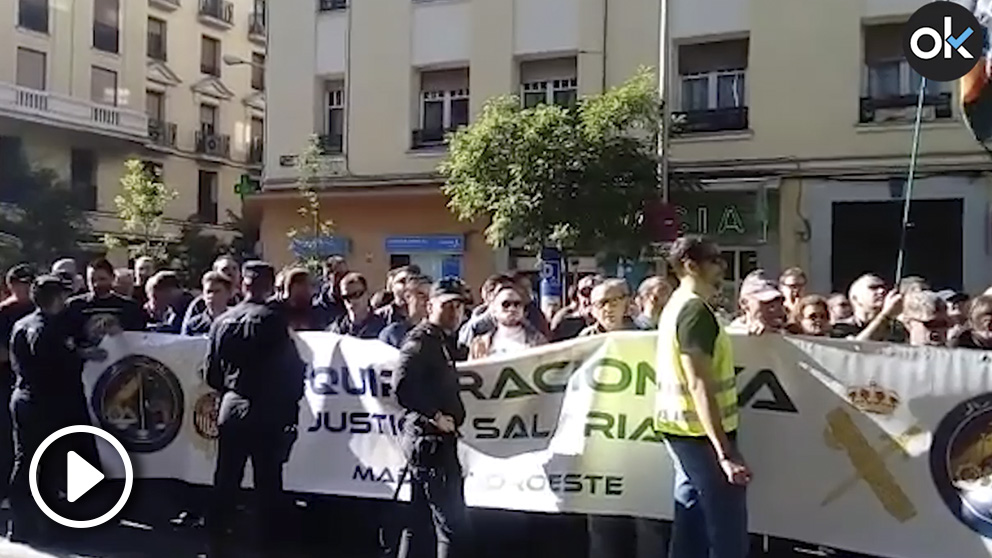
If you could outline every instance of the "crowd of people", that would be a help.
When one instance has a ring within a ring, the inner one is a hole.
[[[718,331],[751,335],[779,332],[801,335],[992,350],[992,292],[973,297],[954,290],[933,290],[923,277],[906,277],[892,288],[878,275],[866,274],[854,281],[846,293],[814,294],[807,292],[807,276],[800,268],[789,268],[775,278],[760,268],[746,276],[740,286],[736,315],[719,310],[702,296],[688,295],[686,285],[707,282],[678,275],[679,268],[704,270],[719,282],[724,263],[714,245],[698,244],[673,264],[673,275],[647,277],[633,291],[625,279],[591,274],[577,278],[562,304],[540,304],[527,273],[491,275],[479,288],[479,303],[460,278],[427,278],[415,264],[390,269],[380,290],[363,275],[350,270],[344,257],[329,257],[317,278],[303,265],[276,270],[264,262],[240,263],[229,255],[218,257],[194,293],[184,288],[176,271],[158,270],[152,258],[139,258],[131,269],[116,269],[105,259],[92,260],[81,273],[73,259],[59,260],[40,278],[28,264],[15,265],[6,274],[6,297],[0,305],[0,333],[11,341],[0,353],[11,414],[1,413],[0,478],[11,478],[6,491],[14,513],[13,539],[30,541],[46,533],[28,492],[27,464],[44,437],[63,426],[90,422],[80,376],[84,361],[107,358],[99,347],[102,336],[123,331],[146,331],[211,338],[204,374],[209,384],[224,394],[220,420],[232,434],[222,438],[215,485],[226,495],[217,502],[228,502],[240,483],[246,459],[253,459],[258,490],[275,499],[282,492],[281,469],[295,440],[296,406],[302,395],[303,364],[293,348],[289,331],[322,330],[365,339],[377,339],[402,350],[397,397],[413,418],[420,441],[435,434],[450,442],[445,463],[430,466],[452,476],[460,473],[452,436],[464,419],[455,378],[455,362],[518,352],[535,346],[621,330],[665,330],[665,307],[678,315],[671,326],[677,349],[684,354],[700,335],[707,351],[716,352]],[[658,531],[650,520],[628,525],[596,517],[588,521],[590,551],[596,556],[611,556],[645,529]],[[451,510],[430,502],[438,542],[456,537]],[[263,429],[248,410],[261,393],[268,402],[265,414],[281,416]],[[686,308],[710,312],[723,328],[701,329],[699,320],[685,322]],[[288,370],[278,391],[260,377],[273,367]],[[438,498],[435,477],[419,484],[422,501]],[[94,447],[80,447],[79,451],[98,462]],[[734,475],[751,475],[741,461]]]

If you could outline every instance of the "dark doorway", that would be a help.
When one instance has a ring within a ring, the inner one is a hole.
[[[870,272],[878,274],[890,283],[894,280],[900,237],[903,207],[903,201],[896,200],[879,202],[835,202],[832,206],[832,249],[831,262],[833,291],[846,292],[851,283],[862,274]],[[963,199],[948,199],[944,200],[921,200],[912,202],[907,237],[903,276],[919,275],[927,279],[934,289],[961,289],[963,285],[962,273],[963,251]]]

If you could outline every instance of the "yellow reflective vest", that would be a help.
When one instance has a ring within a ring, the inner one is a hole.
[[[657,388],[655,404],[656,416],[656,430],[671,435],[701,437],[707,435],[697,415],[695,404],[688,389],[685,372],[680,358],[682,353],[677,334],[678,316],[688,302],[701,298],[688,288],[680,287],[675,291],[662,312],[659,323],[656,365]],[[719,407],[723,429],[728,433],[735,431],[739,424],[738,399],[731,339],[718,323],[719,329],[714,349],[711,371],[715,376],[711,385],[716,389],[715,399]]]

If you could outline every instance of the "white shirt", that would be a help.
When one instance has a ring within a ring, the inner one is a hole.
[[[526,332],[523,326],[510,327],[498,326],[496,330],[493,332],[488,354],[493,355],[518,352],[528,348],[526,341]]]

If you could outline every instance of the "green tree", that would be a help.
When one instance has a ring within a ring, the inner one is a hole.
[[[28,262],[41,266],[47,265],[62,257],[79,257],[84,253],[80,243],[90,237],[90,225],[83,204],[82,195],[78,190],[74,190],[49,169],[32,169],[22,157],[13,168],[3,170],[13,186],[4,200],[9,204],[0,208],[0,264],[4,269],[19,262]]]
[[[230,253],[237,257],[240,261],[245,261],[257,258],[256,250],[256,246],[260,239],[260,230],[257,222],[242,214],[240,215],[227,209],[228,227],[236,233],[229,246]]]
[[[449,206],[461,220],[490,219],[486,232],[487,243],[498,247],[518,238],[531,250],[546,246],[636,256],[647,242],[643,224],[644,205],[660,197],[657,174],[656,134],[660,120],[660,102],[656,90],[657,82],[650,71],[645,68],[624,84],[599,95],[583,98],[571,109],[547,104],[524,109],[516,96],[499,97],[488,101],[475,122],[450,136],[450,154],[438,169],[446,180],[443,190],[449,198]]]
[[[221,240],[218,236],[210,233],[196,215],[192,215],[182,225],[177,242],[170,243],[166,249],[167,259],[180,276],[180,278],[187,287],[196,288],[199,284],[202,275],[211,269],[214,261],[217,257],[230,251],[230,245]]]
[[[166,208],[170,202],[178,196],[178,192],[166,186],[155,173],[143,162],[133,158],[125,163],[125,173],[121,180],[122,192],[115,197],[116,212],[122,223],[122,233],[117,235],[105,235],[104,242],[110,248],[127,246],[131,257],[148,256],[161,260],[166,257],[168,240],[161,230]]]
[[[321,149],[319,139],[316,135],[311,135],[303,150],[296,158],[296,169],[298,174],[297,187],[303,202],[297,211],[303,224],[299,227],[293,227],[287,233],[288,238],[299,247],[298,262],[314,272],[319,271],[323,255],[314,239],[333,234],[333,222],[323,218],[323,210],[316,186],[327,164]]]

